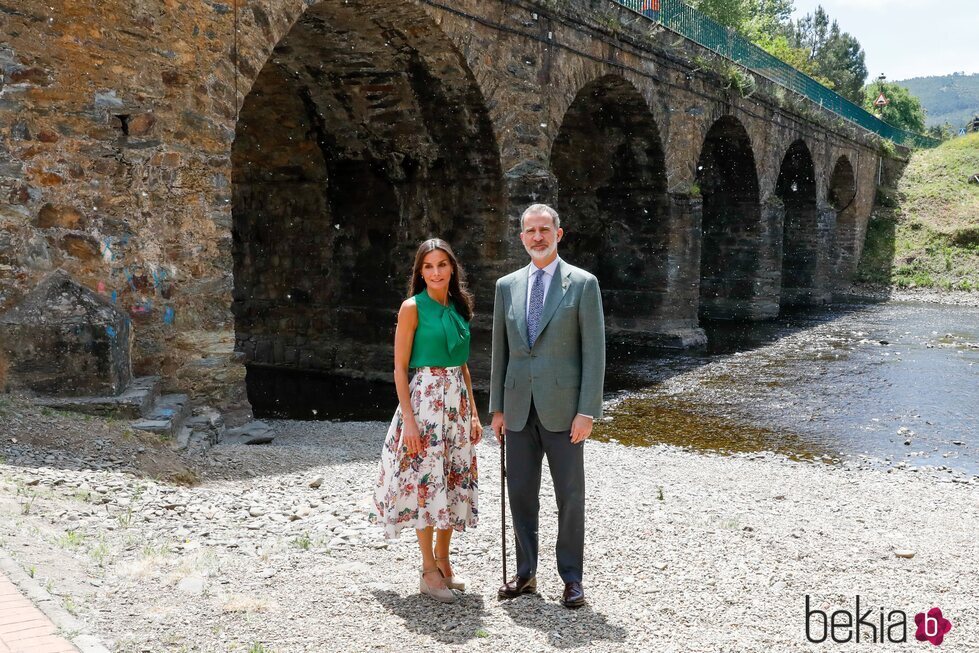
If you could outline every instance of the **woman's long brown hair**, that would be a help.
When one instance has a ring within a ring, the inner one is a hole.
[[[416,253],[412,272],[408,282],[408,298],[413,297],[428,288],[421,273],[425,256],[435,250],[441,250],[447,255],[452,267],[452,274],[449,285],[449,297],[459,314],[467,321],[472,320],[474,309],[474,298],[467,286],[464,271],[448,243],[438,238],[431,238],[421,243]]]

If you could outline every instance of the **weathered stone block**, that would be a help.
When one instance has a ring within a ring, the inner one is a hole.
[[[59,270],[49,275],[14,308],[0,316],[0,356],[4,356],[10,361],[9,384],[45,393],[68,396],[87,395],[114,395],[123,391],[132,379],[131,362],[132,335],[128,318],[98,295],[77,283],[65,272]]]
[[[73,207],[69,206],[56,206],[50,203],[45,203],[38,212],[37,222],[37,226],[43,229],[55,227],[73,230],[76,229],[84,228],[83,217],[81,213]]]
[[[57,246],[67,254],[80,260],[89,262],[97,260],[101,257],[98,241],[91,235],[84,233],[69,233],[63,235],[57,242]]]

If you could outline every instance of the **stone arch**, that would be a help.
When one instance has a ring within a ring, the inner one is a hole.
[[[277,44],[243,100],[232,151],[235,346],[246,355],[250,401],[269,404],[251,381],[267,374],[330,373],[372,379],[390,379],[393,326],[416,246],[425,238],[438,235],[452,244],[474,283],[480,310],[487,313],[492,303],[492,274],[484,274],[505,234],[505,199],[497,145],[483,96],[463,56],[424,10],[413,3],[377,4],[367,0],[327,0],[307,8]],[[294,398],[305,406],[310,398],[283,393],[271,399],[285,414],[302,414],[284,405]]]
[[[781,283],[780,306],[807,305],[812,303],[816,294],[820,245],[819,222],[819,213],[817,205],[817,189],[813,159],[807,144],[801,139],[792,143],[782,160],[775,190],[776,196],[782,201],[784,208],[784,223],[782,235]]]
[[[827,201],[837,213],[834,237],[835,247],[835,264],[836,276],[841,280],[848,280],[856,272],[859,230],[856,200],[856,177],[854,169],[847,155],[841,155],[836,162],[829,180]]]
[[[611,328],[637,329],[661,310],[668,292],[669,262],[669,203],[664,156],[657,126],[643,97],[633,84],[618,75],[605,75],[585,84],[579,91],[565,114],[551,149],[550,167],[557,183],[557,210],[567,217],[562,224],[565,234],[561,247],[562,255],[575,264],[594,272],[601,282],[606,311]]]
[[[704,140],[697,166],[697,182],[703,201],[702,236],[700,264],[700,316],[710,319],[757,319],[777,315],[777,271],[770,260],[775,244],[773,235],[763,222],[757,171],[752,144],[745,128],[740,121],[732,116],[722,116],[710,127]]]

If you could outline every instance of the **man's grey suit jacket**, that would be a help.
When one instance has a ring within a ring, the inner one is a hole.
[[[497,280],[494,310],[490,412],[504,412],[507,430],[520,431],[526,426],[532,399],[542,426],[549,431],[558,432],[570,430],[575,415],[579,413],[601,418],[605,365],[605,342],[603,309],[598,281],[593,275],[560,259],[544,301],[539,333],[532,349],[529,345],[527,326],[527,297],[529,281],[529,265]]]

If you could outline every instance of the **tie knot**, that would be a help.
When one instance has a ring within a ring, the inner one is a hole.
[[[537,278],[542,279],[546,271],[542,268],[538,268],[535,272],[536,279]]]

